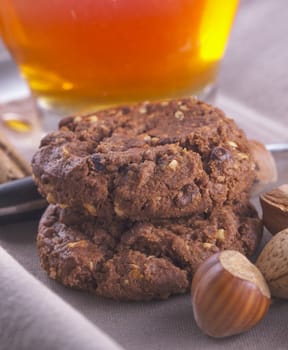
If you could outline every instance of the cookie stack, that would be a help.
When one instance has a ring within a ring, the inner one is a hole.
[[[248,256],[253,253],[261,237],[262,225],[255,210],[249,202],[249,192],[255,178],[255,165],[248,141],[242,130],[220,110],[193,98],[186,98],[111,109],[84,116],[69,117],[62,120],[57,131],[47,135],[42,141],[39,149],[32,161],[33,173],[40,192],[46,197],[50,205],[44,214],[40,223],[37,241],[41,264],[51,278],[57,279],[65,285],[91,291],[102,296],[116,299],[137,300],[163,299],[173,294],[183,293],[189,290],[193,274],[200,263],[215,252],[225,249],[235,249]]]

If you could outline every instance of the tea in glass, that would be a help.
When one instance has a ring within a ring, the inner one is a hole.
[[[85,111],[113,105],[139,101],[199,94],[215,83],[219,66],[237,7],[237,0],[96,0],[49,0],[1,0],[0,15],[0,30],[3,39],[28,83],[33,94],[42,107],[54,110],[63,114],[72,112]]]

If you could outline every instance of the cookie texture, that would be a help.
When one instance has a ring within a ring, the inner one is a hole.
[[[255,177],[254,164],[246,137],[231,119],[227,118],[222,111],[193,98],[151,103],[144,103],[134,106],[111,109],[84,116],[69,117],[61,121],[58,131],[48,134],[42,141],[40,148],[33,158],[32,164],[35,181],[40,191],[47,199],[49,203],[58,204],[62,207],[84,208],[90,215],[108,218],[118,217],[140,220],[154,218],[170,218],[211,211],[213,207],[218,207],[230,203],[244,191],[248,192]]]
[[[262,234],[262,225],[254,208],[248,203],[233,205],[212,210],[211,214],[202,214],[184,218],[159,220],[154,222],[134,222],[127,220],[116,220],[110,223],[95,217],[84,215],[70,209],[63,209],[55,205],[49,205],[40,222],[37,243],[41,264],[51,278],[55,279],[67,286],[89,291],[104,297],[120,300],[141,300],[164,299],[174,294],[184,293],[189,290],[193,274],[198,265],[212,254],[224,249],[235,249],[248,256],[252,254],[257,246]]]

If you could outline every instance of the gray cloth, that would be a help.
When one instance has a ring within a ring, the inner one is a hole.
[[[208,349],[283,350],[288,348],[288,302],[274,301],[267,316],[257,327],[244,334],[226,339],[215,340],[204,335],[197,327],[194,320],[189,295],[174,297],[162,302],[136,303],[116,302],[99,298],[89,294],[68,289],[47,278],[46,274],[40,269],[35,244],[37,221],[4,225],[0,226],[0,245],[27,270],[33,275],[28,276],[16,263],[1,250],[0,255],[0,346],[0,350],[45,349],[90,349],[93,345],[108,349],[113,347],[99,331],[90,324],[94,324],[127,350],[172,350]],[[219,81],[221,93],[217,103],[232,116],[236,116],[239,122],[251,137],[256,137],[265,142],[287,141],[288,137],[285,125],[288,119],[287,78],[287,64],[288,48],[287,44],[288,30],[287,22],[288,4],[287,0],[243,0],[239,11],[225,59],[223,63]],[[288,169],[287,154],[279,153],[276,157],[279,174],[278,184],[288,182]],[[66,344],[60,335],[65,334]],[[267,232],[264,239],[269,239]],[[41,345],[37,342],[42,338]],[[24,338],[26,343],[21,343]]]
[[[112,340],[68,304],[62,300],[32,276],[20,265],[0,247],[0,272],[1,290],[0,307],[1,311],[0,316],[0,336],[1,341],[0,348],[12,350],[30,350],[34,349],[49,350],[60,350],[64,349],[77,350],[82,348],[92,350],[121,350],[121,347],[116,345]]]

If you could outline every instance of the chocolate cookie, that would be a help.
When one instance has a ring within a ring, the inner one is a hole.
[[[193,274],[198,265],[205,259],[214,253],[224,249],[235,249],[249,256],[253,253],[260,240],[262,232],[262,225],[255,210],[249,203],[213,210],[211,214],[204,214],[183,218],[162,220],[151,223],[146,222],[114,221],[108,225],[97,218],[90,216],[84,216],[70,209],[62,209],[58,206],[50,205],[43,216],[39,228],[37,243],[41,264],[51,278],[55,279],[67,286],[89,291],[104,297],[123,300],[139,300],[164,299],[173,294],[183,293],[189,290]]]
[[[39,151],[35,154],[32,164],[36,183],[41,193],[46,196],[49,203],[60,204],[61,207],[73,207],[84,208],[91,216],[106,217],[116,215],[122,218],[138,219],[174,217],[184,216],[209,210],[237,198],[240,193],[249,189],[255,176],[254,165],[246,137],[231,119],[226,118],[223,112],[194,98],[188,98],[163,102],[145,103],[133,106],[111,109],[84,116],[68,117],[60,123],[59,130],[50,134],[43,139]]]

